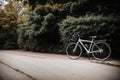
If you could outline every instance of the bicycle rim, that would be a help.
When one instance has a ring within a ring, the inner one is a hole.
[[[73,60],[80,58],[80,57],[82,53],[82,49],[80,45],[78,45],[75,51],[73,51],[76,45],[76,43],[71,43],[67,46],[66,51],[67,56],[71,59],[75,59]]]
[[[109,45],[107,43],[103,42],[97,42],[96,45],[95,45],[92,47],[92,51],[94,51],[98,50],[98,48],[99,47],[102,51],[103,52],[100,52],[92,53],[92,56],[97,60],[105,60],[109,58],[111,54],[111,49]],[[98,46],[98,47],[95,47],[97,46]]]

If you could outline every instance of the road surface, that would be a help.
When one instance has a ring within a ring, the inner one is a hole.
[[[21,52],[21,54],[15,53],[10,52],[0,51],[0,80],[120,80],[120,67],[117,67],[100,64],[94,63],[92,63],[88,60],[83,59],[77,60],[71,60],[67,58],[59,56],[55,57],[56,56],[37,55],[35,56],[29,55],[25,55],[24,52]]]

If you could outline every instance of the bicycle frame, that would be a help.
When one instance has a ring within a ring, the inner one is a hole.
[[[87,54],[100,52],[101,54],[102,52],[102,50],[98,47],[94,41],[94,38],[91,39],[93,40],[84,40],[79,38],[75,47],[73,51],[75,51],[77,47],[79,44],[80,43],[83,48],[84,48],[87,53]],[[93,45],[94,45],[99,49],[95,51],[91,51],[91,49]],[[83,43],[83,42],[87,42],[91,44],[90,45],[88,49],[87,48]]]

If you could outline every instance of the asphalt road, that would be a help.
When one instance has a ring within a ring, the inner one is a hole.
[[[93,63],[89,62],[89,61],[84,59],[76,60],[71,60],[67,58],[56,56],[58,57],[53,56],[39,55],[33,56],[25,55],[24,52],[17,54],[10,52],[10,53],[8,52],[0,51],[0,80],[120,80],[120,77],[119,72],[120,74],[120,69],[119,67],[115,67],[101,64]]]

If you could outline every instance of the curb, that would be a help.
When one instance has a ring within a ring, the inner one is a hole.
[[[109,61],[98,61],[94,60],[89,62],[95,63],[107,65],[116,67],[120,67],[120,61],[111,61],[113,62]]]

